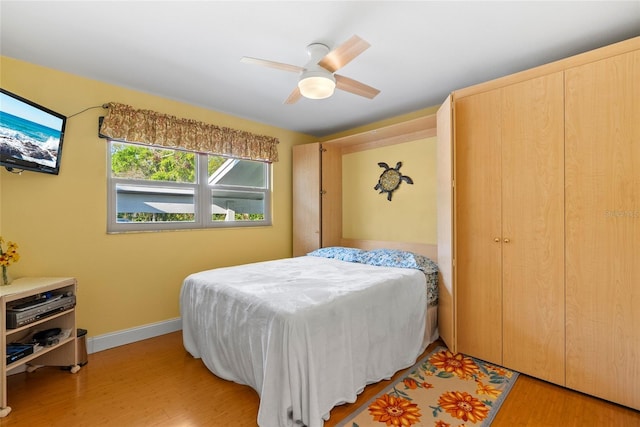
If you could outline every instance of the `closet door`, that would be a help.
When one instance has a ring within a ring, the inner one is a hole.
[[[301,256],[320,247],[321,243],[321,200],[320,196],[321,164],[320,143],[313,143],[293,146],[293,189],[292,193],[293,215],[293,256]]]
[[[566,189],[567,233],[566,248],[567,270],[567,386],[597,396],[640,410],[640,51],[635,51],[566,70]]]
[[[329,144],[321,144],[321,204],[321,247],[338,246],[341,244],[342,232],[342,152],[340,146]]]
[[[501,145],[500,141],[501,93],[499,89],[454,100],[454,136],[455,140],[454,167],[455,184],[454,189],[454,206],[455,241],[454,254],[455,266],[454,270],[455,282],[457,351],[498,364],[502,364],[502,297],[501,190]]]
[[[507,86],[502,89],[502,214],[503,361],[504,366],[560,385],[564,385],[564,332],[565,328],[564,307],[564,125],[563,74],[562,72]]]
[[[455,338],[455,292],[453,270],[453,184],[453,160],[452,96],[448,96],[437,112],[437,247],[437,261],[439,273],[438,284],[438,329],[440,337],[451,351],[456,352],[458,347]]]
[[[334,246],[340,245],[342,234],[342,154],[339,146],[328,144],[313,143],[293,146],[293,192],[292,196],[293,210],[293,256],[300,256],[321,247]]]

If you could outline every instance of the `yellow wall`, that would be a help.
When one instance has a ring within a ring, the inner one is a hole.
[[[401,241],[431,244],[437,244],[436,191],[436,137],[343,155],[342,177],[343,185],[343,238],[355,239]],[[393,168],[398,161],[404,163],[399,171],[411,177],[416,182],[412,185],[403,182],[393,194],[391,202],[373,189],[383,169],[377,166],[377,162],[384,162]],[[321,141],[327,141],[365,132],[436,113],[440,105],[438,105],[365,125],[326,137]]]
[[[183,279],[192,272],[216,267],[291,256],[291,146],[313,140],[307,136],[159,97],[107,84],[0,56],[0,84],[4,88],[68,116],[87,108],[112,101],[152,110],[279,138],[279,162],[273,166],[273,227],[120,234],[106,234],[107,169],[105,140],[97,138],[97,118],[106,112],[99,107],[68,119],[59,176],[24,171],[21,175],[9,173],[3,167],[0,173],[0,230],[5,238],[19,243],[20,261],[10,267],[11,276],[75,276],[78,280],[78,326],[88,329],[90,337],[179,317],[179,291]]]
[[[343,189],[343,238],[400,241],[436,244],[436,138],[432,137],[396,145],[389,146],[343,155],[342,173]],[[378,166],[378,162],[384,162],[394,169],[398,161],[403,163],[399,171],[413,180],[414,184],[402,182],[392,196],[392,200],[388,201],[385,193],[381,194],[374,188],[384,169]]]

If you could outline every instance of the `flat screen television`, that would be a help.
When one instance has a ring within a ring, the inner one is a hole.
[[[66,122],[65,116],[10,92],[0,88],[0,166],[6,167],[8,171],[18,170],[33,171],[57,175],[59,173],[63,140]]]

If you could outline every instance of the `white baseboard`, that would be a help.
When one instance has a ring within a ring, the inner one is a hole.
[[[87,347],[87,353],[89,354],[154,337],[181,330],[182,326],[181,317],[173,319],[115,332],[88,338],[86,343]]]

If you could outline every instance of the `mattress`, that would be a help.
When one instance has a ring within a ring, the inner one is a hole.
[[[437,337],[435,325],[425,326],[434,320],[435,306],[428,304],[427,281],[424,272],[417,269],[379,266],[314,256],[305,256],[204,271],[190,275],[184,280],[180,300],[185,349],[194,357],[201,358],[208,369],[221,378],[251,386],[261,396],[257,422],[261,427],[296,426],[321,427],[335,404],[353,402],[367,384],[391,377],[397,371],[412,365],[428,343]]]

